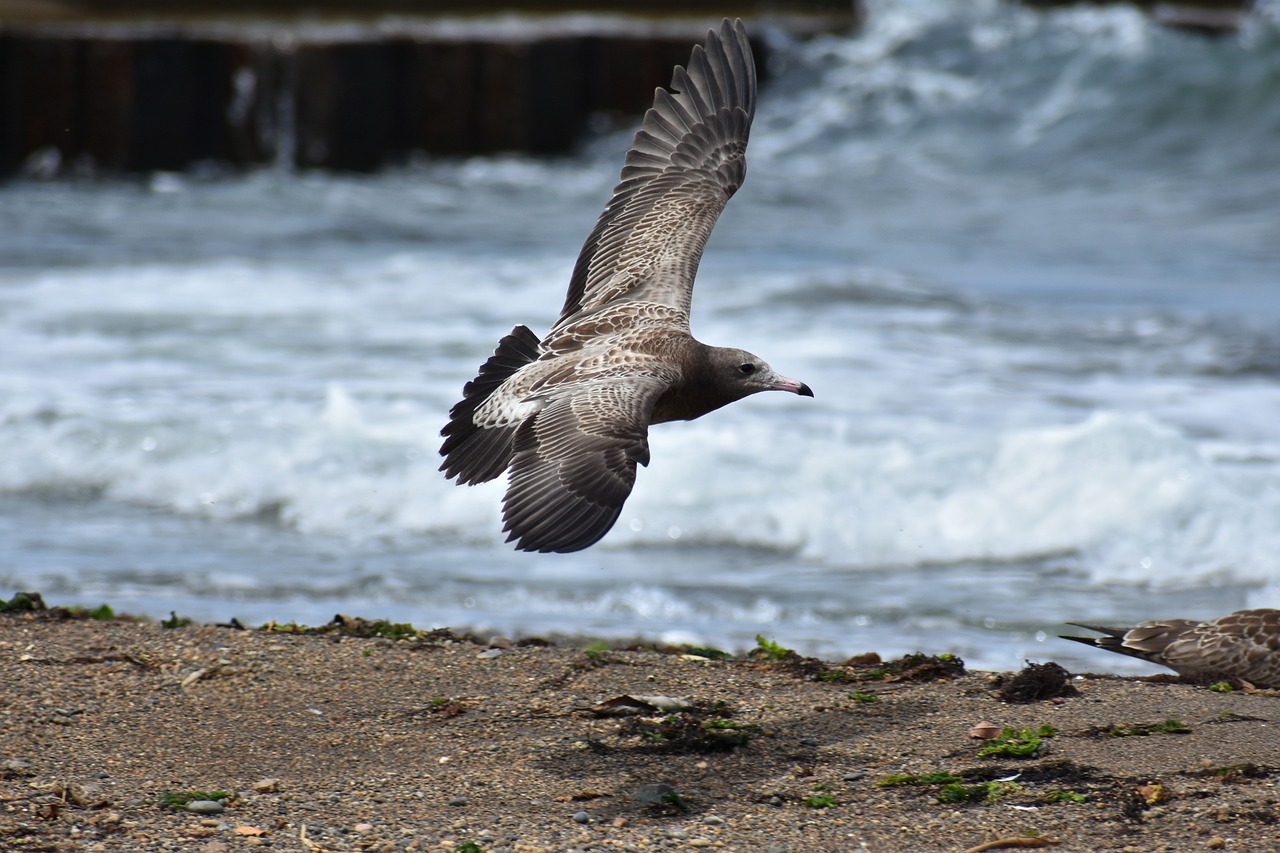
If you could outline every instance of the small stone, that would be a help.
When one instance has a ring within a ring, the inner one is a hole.
[[[676,790],[671,785],[664,783],[642,785],[634,794],[635,799],[647,805],[653,805],[669,803],[678,797]]]
[[[723,825],[727,822],[724,818],[717,815],[708,815],[704,820],[705,823],[709,825]]]
[[[465,797],[458,796],[452,798],[447,801],[448,805],[457,807],[466,806],[468,801]]]
[[[87,808],[100,808],[108,804],[109,801],[101,784],[89,782],[91,783],[72,783],[66,788],[65,797],[75,804]]]
[[[1226,845],[1225,839],[1221,837],[1215,836],[1206,843],[1206,847],[1209,849],[1223,849]]]
[[[513,642],[508,638],[501,636],[494,636],[488,639],[488,643],[491,648],[504,649],[509,649],[513,646]]]
[[[220,814],[225,811],[225,807],[221,802],[212,800],[192,800],[186,804],[185,809],[190,812],[198,814]]]
[[[250,788],[256,793],[273,793],[279,791],[280,780],[275,778],[267,778],[254,783]]]
[[[353,828],[356,833],[363,834],[367,834],[373,831],[374,828],[372,824],[368,823],[357,823]]]
[[[709,847],[713,844],[709,839],[701,837],[696,837],[688,841],[689,846],[701,848],[704,847]]]
[[[573,815],[573,820],[580,824],[588,824],[591,820],[591,816],[585,811],[579,811]]]
[[[867,774],[863,771],[852,771],[843,775],[842,780],[848,782],[858,781],[864,778]]]
[[[778,807],[782,806],[783,802],[779,796],[775,795],[767,799],[767,804],[773,806]]]
[[[476,655],[477,658],[482,659],[492,659],[504,654],[504,650],[501,648],[491,648]]]

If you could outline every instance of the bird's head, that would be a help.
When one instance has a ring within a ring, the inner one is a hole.
[[[734,399],[769,390],[786,391],[802,396],[814,397],[813,393],[807,384],[781,375],[762,359],[748,351],[732,348],[711,348],[711,367],[717,384],[729,390]]]

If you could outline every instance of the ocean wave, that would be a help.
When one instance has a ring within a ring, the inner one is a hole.
[[[804,44],[778,38],[780,97],[762,98],[761,130],[753,139],[753,154],[772,161],[809,162],[820,174],[834,152],[859,173],[901,168],[952,176],[1020,166],[1049,180],[1108,182],[1177,167],[1205,175],[1229,176],[1244,171],[1266,178],[1269,143],[1280,131],[1280,99],[1275,98],[1273,82],[1280,66],[1280,31],[1265,20],[1253,21],[1245,38],[1201,39],[1158,25],[1135,8],[1120,5],[1039,11],[1008,3],[949,0],[871,2],[867,27],[854,38],[823,37]],[[883,145],[885,137],[905,140],[898,148]],[[1203,144],[1211,127],[1214,144]]]

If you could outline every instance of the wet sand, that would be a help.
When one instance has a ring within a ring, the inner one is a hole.
[[[1167,679],[1087,677],[1072,680],[1078,695],[1011,705],[999,697],[1011,674],[978,672],[950,675],[937,660],[894,668],[866,659],[849,666],[808,660],[711,660],[681,649],[606,650],[482,641],[441,632],[388,639],[389,629],[349,620],[345,630],[310,633],[61,618],[48,613],[0,614],[0,849],[17,851],[318,850],[640,851],[705,847],[749,851],[966,851],[994,842],[1065,851],[1280,850],[1280,698],[1262,693],[1221,693]],[[1053,726],[1035,755],[985,758],[970,729],[981,720],[1017,730]],[[162,801],[196,791],[230,794],[221,812],[198,815]],[[625,716],[607,716],[600,704],[630,694],[678,701]],[[1133,734],[1173,718],[1189,732]],[[950,783],[917,778],[939,772],[956,778]]]

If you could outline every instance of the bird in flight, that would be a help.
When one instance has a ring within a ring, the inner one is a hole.
[[[1238,679],[1260,688],[1280,689],[1280,609],[1256,609],[1238,611],[1215,620],[1199,621],[1176,619],[1143,622],[1131,628],[1094,626],[1080,623],[1067,623],[1101,633],[1105,636],[1093,638],[1066,636],[1061,637],[1170,667],[1181,675],[1201,679],[1213,678]]]
[[[619,183],[580,252],[559,318],[541,341],[526,325],[515,326],[465,387],[442,432],[442,472],[460,484],[478,484],[511,471],[503,503],[505,533],[520,551],[571,553],[594,544],[613,527],[634,484],[638,465],[649,463],[648,429],[651,424],[694,419],[751,394],[773,389],[813,397],[807,384],[777,374],[764,360],[744,350],[704,345],[692,336],[689,323],[693,284],[703,250],[721,210],[744,181],[746,146],[755,109],[757,73],[743,22],[725,20],[694,48],[687,68],[675,67],[671,93],[660,88],[626,156]]]

